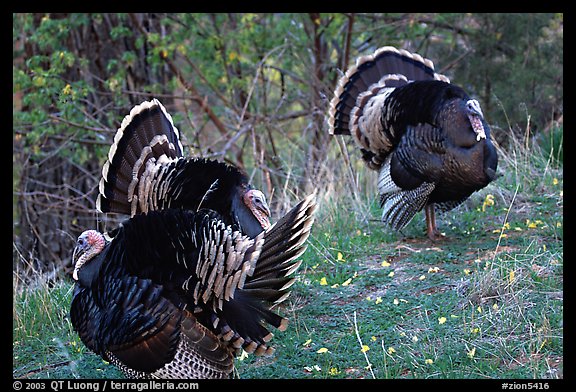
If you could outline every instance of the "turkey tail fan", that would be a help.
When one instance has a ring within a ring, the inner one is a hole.
[[[155,162],[163,160],[167,161],[183,156],[183,150],[178,129],[174,126],[171,116],[157,99],[152,99],[134,107],[124,119],[115,136],[102,171],[102,178],[99,184],[99,193],[96,203],[97,209],[101,212],[114,212],[128,214],[132,212],[132,202],[141,176],[146,168],[149,161]]]
[[[355,65],[349,68],[345,74],[340,78],[334,93],[334,97],[330,103],[329,118],[329,134],[350,134],[354,131],[349,125],[353,110],[356,106],[361,112],[363,107],[368,101],[365,96],[367,92],[371,97],[384,87],[398,87],[411,81],[420,80],[440,80],[449,82],[448,78],[443,75],[435,73],[432,61],[413,53],[387,46],[378,49],[375,53],[358,58]],[[364,97],[361,102],[356,101]]]
[[[381,75],[392,74],[396,74],[403,75],[408,81],[423,80],[433,80],[435,75],[432,61],[425,59],[419,55],[402,49],[399,50],[392,47],[382,47],[376,51],[373,55],[375,65]]]

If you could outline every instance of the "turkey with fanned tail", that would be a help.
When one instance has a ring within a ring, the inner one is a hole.
[[[107,237],[93,229],[80,234],[73,253],[75,286],[70,313],[72,325],[88,348],[118,367],[130,378],[229,378],[233,375],[234,359],[242,350],[257,355],[271,355],[275,350],[269,343],[272,338],[271,327],[282,331],[286,330],[288,320],[276,313],[275,307],[286,299],[295,280],[294,274],[302,262],[298,257],[305,251],[316,208],[315,195],[310,195],[263,232],[251,238],[225,224],[220,215],[212,210],[165,209],[138,214],[124,222]]]
[[[192,157],[184,157],[179,131],[173,123],[171,116],[156,98],[135,106],[125,117],[116,133],[103,167],[96,204],[98,211],[125,214],[131,216],[144,212],[169,208],[180,208],[196,211],[202,208],[211,209],[219,213],[224,222],[252,237],[256,236],[270,225],[270,211],[264,195],[261,191],[253,188],[244,172],[237,167],[214,160]]]
[[[351,135],[368,167],[378,172],[378,189],[383,210],[382,221],[395,230],[402,230],[418,211],[425,210],[428,237],[432,240],[442,238],[435,221],[435,210],[447,211],[459,205],[473,193],[485,187],[496,178],[498,157],[490,136],[490,129],[484,118],[479,102],[469,97],[461,87],[451,84],[446,76],[436,73],[432,62],[416,54],[390,47],[382,47],[370,55],[359,57],[355,65],[349,68],[339,81],[329,108],[329,133],[335,135]]]

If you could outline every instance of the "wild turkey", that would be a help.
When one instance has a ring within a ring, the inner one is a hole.
[[[435,210],[446,211],[458,206],[474,192],[483,188],[496,178],[498,156],[490,138],[490,129],[484,118],[478,101],[470,98],[463,89],[450,83],[447,77],[436,73],[432,62],[416,54],[390,47],[382,47],[372,54],[358,58],[355,65],[349,68],[339,81],[329,108],[329,133],[335,135],[351,135],[362,154],[363,159],[369,168],[378,171],[378,188],[383,211],[382,220],[393,229],[400,230],[406,226],[418,211],[425,209],[428,237],[433,240],[441,238],[435,222]]]
[[[316,207],[315,196],[311,194],[275,223],[254,238],[250,238],[224,224],[217,212],[202,209],[196,212],[182,209],[167,209],[135,215],[115,229],[109,242],[103,234],[92,229],[79,236],[73,255],[75,262],[73,277],[76,281],[70,313],[72,325],[88,348],[120,368],[128,378],[228,378],[232,376],[235,356],[243,350],[256,355],[271,355],[275,349],[268,344],[272,337],[271,326],[283,332],[289,322],[271,309],[286,299],[295,280],[293,274],[303,261],[297,259],[305,250]]]
[[[134,107],[124,119],[115,136],[102,171],[96,207],[101,212],[115,212],[132,216],[144,212],[166,208],[182,208],[195,211],[201,208],[211,209],[220,213],[224,222],[250,236],[254,237],[270,225],[270,211],[263,193],[250,185],[246,174],[234,166],[213,160],[183,157],[183,150],[178,129],[174,125],[171,116],[157,99],[152,99]]]

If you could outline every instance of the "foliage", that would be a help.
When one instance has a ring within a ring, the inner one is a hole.
[[[465,56],[455,70],[454,79],[465,81],[481,98],[489,119],[500,131],[498,137],[502,138],[502,129],[507,130],[509,122],[516,133],[521,134],[529,126],[539,132],[562,115],[563,105],[563,14],[526,13],[522,14],[491,14],[475,14],[468,23],[479,26],[472,33],[463,37],[467,44],[454,48],[453,56]],[[503,107],[505,112],[498,108]]]

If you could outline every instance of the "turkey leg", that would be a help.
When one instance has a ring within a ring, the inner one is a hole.
[[[442,235],[437,228],[435,218],[434,204],[427,204],[425,207],[425,212],[428,238],[433,241],[441,239]]]

